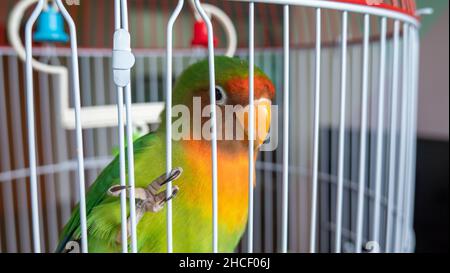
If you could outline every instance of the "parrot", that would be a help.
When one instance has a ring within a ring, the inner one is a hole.
[[[165,203],[172,198],[173,251],[180,253],[208,253],[213,251],[212,165],[211,141],[203,137],[199,139],[187,138],[172,141],[172,165],[177,167],[170,174],[176,185],[172,196],[167,198],[163,189],[166,176],[166,126],[165,119],[161,118],[162,122],[159,128],[133,141],[135,170],[136,203],[148,200],[137,219],[137,251],[144,253],[167,253],[166,214]],[[249,65],[247,61],[235,57],[215,56],[215,92],[216,108],[224,112],[226,106],[243,106],[236,111],[245,112],[222,117],[217,123],[231,121],[235,130],[239,125],[246,136],[242,139],[225,139],[218,136],[217,145],[218,238],[218,252],[231,253],[235,251],[246,229],[248,217],[249,169],[248,134],[249,118],[248,114],[249,104]],[[121,239],[121,213],[120,198],[116,198],[120,189],[120,166],[119,159],[117,155],[108,166],[104,168],[86,193],[86,208],[89,252],[100,253],[120,252],[122,248]],[[193,98],[198,98],[203,105],[210,105],[209,60],[205,59],[193,64],[183,71],[175,82],[173,90],[173,105],[185,105],[190,111],[190,125],[193,123]],[[254,75],[255,136],[254,141],[254,163],[257,158],[261,146],[270,134],[270,123],[271,107],[275,94],[275,87],[270,78],[259,68],[255,66]],[[65,252],[69,242],[79,242],[81,237],[79,205],[77,205],[62,231],[56,252]],[[190,135],[201,133],[194,131],[203,129],[187,125]],[[201,125],[207,126],[210,118],[201,115]],[[264,128],[257,128],[258,120],[263,120]],[[129,218],[129,207],[126,214]],[[165,109],[161,115],[165,116]]]

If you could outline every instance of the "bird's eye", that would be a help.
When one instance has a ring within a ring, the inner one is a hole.
[[[215,89],[216,104],[221,105],[223,105],[225,102],[226,96],[224,91],[222,87],[218,86],[216,86]]]

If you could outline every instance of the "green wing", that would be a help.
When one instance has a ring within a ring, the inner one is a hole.
[[[94,208],[103,202],[108,197],[107,194],[108,189],[113,185],[120,183],[120,172],[119,159],[118,155],[100,174],[90,188],[86,196],[86,213],[88,218]],[[77,205],[72,214],[70,219],[63,230],[56,252],[62,252],[69,241],[80,239],[80,218],[79,205]],[[134,152],[135,160],[141,154],[150,152],[152,147],[156,145],[161,144],[160,139],[155,133],[150,133],[134,141]]]

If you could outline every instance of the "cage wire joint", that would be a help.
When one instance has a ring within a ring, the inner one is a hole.
[[[114,77],[114,83],[119,87],[126,87],[130,82],[131,74],[131,70],[135,64],[135,57],[131,50],[130,34],[127,30],[123,29],[119,29],[115,31],[113,41],[112,64],[113,73]]]

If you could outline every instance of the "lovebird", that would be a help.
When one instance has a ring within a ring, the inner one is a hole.
[[[196,116],[195,97],[202,108],[210,104],[208,60],[203,60],[188,67],[175,82],[173,90],[173,105],[181,105],[188,109],[184,138],[172,141],[173,157],[172,166],[176,167],[171,175],[178,178],[173,184],[175,196],[172,200],[173,220],[173,251],[184,253],[212,252],[212,159],[211,142],[203,133],[210,130],[210,117]],[[216,108],[218,112],[226,113],[227,107],[231,106],[237,109],[233,115],[217,115],[217,124],[231,124],[234,131],[242,130],[244,138],[237,137],[238,133],[233,133],[231,138],[220,131],[218,125],[217,157],[218,167],[218,252],[230,253],[235,250],[246,228],[248,215],[248,177],[249,157],[248,150],[249,140],[248,136],[249,80],[249,62],[235,58],[216,56],[215,61],[216,86],[215,90]],[[137,244],[138,252],[163,253],[167,251],[165,192],[163,180],[166,176],[166,131],[165,114],[163,111],[160,128],[134,141],[135,177],[136,196],[143,199],[136,199],[136,204],[140,203],[142,209],[137,217]],[[121,216],[120,199],[115,191],[120,184],[119,159],[117,156],[100,174],[86,193],[86,203],[89,252],[121,252]],[[271,107],[275,94],[274,84],[262,70],[255,66],[254,87],[255,122],[254,155],[255,163],[260,148],[269,134]],[[63,230],[56,252],[64,252],[68,242],[80,241],[80,226],[79,207],[77,205]],[[179,117],[173,115],[173,121]],[[195,118],[199,126],[195,126]]]

